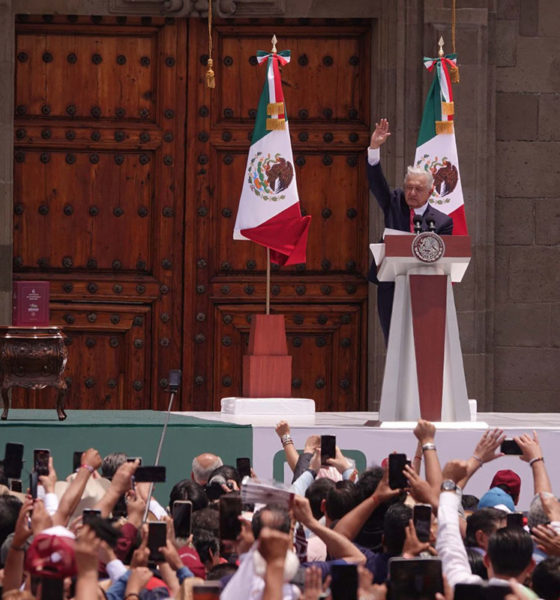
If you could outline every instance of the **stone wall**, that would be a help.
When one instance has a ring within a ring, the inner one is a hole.
[[[495,223],[496,260],[494,349],[495,366],[494,410],[523,410],[554,411],[559,409],[560,368],[560,3],[556,0],[501,0],[498,5],[496,29],[496,161],[495,178],[496,200]]]

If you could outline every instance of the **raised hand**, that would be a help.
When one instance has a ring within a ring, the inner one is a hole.
[[[307,498],[301,496],[295,495],[293,501],[293,514],[296,520],[306,526],[314,520],[309,501]]]
[[[321,450],[319,445],[318,447],[316,447],[312,450],[313,454],[312,458],[310,460],[309,464],[309,468],[317,473],[320,470],[321,466]]]
[[[312,566],[305,569],[304,592],[301,600],[318,600],[323,597],[324,587],[322,581],[322,573],[319,567]],[[326,588],[328,588],[328,584]]]
[[[132,478],[136,470],[140,464],[140,462],[137,458],[134,462],[126,462],[120,465],[113,477],[111,482],[111,486],[116,492],[118,496],[125,494],[128,490],[132,488]]]
[[[167,525],[166,540],[166,545],[159,548],[159,550],[164,557],[166,562],[176,571],[183,566],[183,564],[177,550],[177,546],[175,538],[173,519],[170,517],[165,517],[164,519]]]
[[[491,430],[487,430],[482,436],[473,453],[474,457],[483,464],[491,461],[504,455],[503,452],[497,452],[497,450],[506,437],[502,429],[496,428]]]
[[[393,498],[399,495],[402,491],[401,489],[392,489],[389,485],[389,475],[388,470],[385,470],[382,478],[379,482],[372,496],[376,501],[376,505],[378,506],[387,502]]]
[[[418,422],[413,432],[415,436],[422,445],[429,443],[433,443],[435,438],[436,428],[434,424],[426,420],[421,419]]]
[[[542,457],[543,455],[537,435],[536,431],[533,430],[533,437],[525,433],[518,437],[514,437],[514,439],[518,444],[520,446],[523,453],[520,458],[524,461],[528,462],[533,459]]]
[[[94,448],[90,448],[82,453],[81,460],[81,465],[86,465],[92,468],[96,471],[100,468],[102,463],[102,459],[98,451]]]
[[[98,555],[100,544],[100,540],[96,537],[95,532],[87,525],[80,528],[77,534],[74,550],[78,574],[92,571],[97,574],[99,561]]]
[[[429,504],[433,507],[437,508],[439,496],[428,483],[428,482],[421,478],[419,474],[410,466],[406,465],[404,469],[404,472],[407,478],[411,495],[416,501],[416,502]]]
[[[125,592],[125,598],[132,596],[139,597],[139,593],[146,585],[153,575],[152,571],[147,566],[142,566],[136,567],[130,569],[131,572],[127,584]]]
[[[543,551],[550,556],[560,556],[560,536],[552,527],[545,525],[538,525],[532,529],[532,537],[539,549]]]
[[[148,565],[149,556],[150,552],[148,546],[148,524],[143,524],[141,528],[141,544],[133,553],[130,565],[131,568]]]
[[[540,497],[543,508],[550,521],[560,521],[560,502],[553,494],[546,492],[540,492]]]
[[[276,424],[275,430],[277,434],[280,438],[284,435],[290,435],[290,427],[287,421],[283,420],[282,420]]]
[[[33,510],[31,514],[31,528],[35,536],[45,529],[52,527],[53,523],[52,517],[48,513],[42,500],[38,499],[33,502]]]
[[[143,516],[145,511],[146,503],[142,496],[134,490],[129,490],[125,495],[126,500],[127,516],[130,523],[136,527],[140,528],[143,520]]]
[[[279,562],[284,563],[288,549],[290,548],[291,542],[291,537],[287,534],[264,526],[260,534],[258,542],[259,551],[267,563],[274,562]]]
[[[304,448],[304,452],[307,453],[313,453],[316,447],[320,447],[321,442],[320,437],[319,435],[310,435],[306,440]]]
[[[447,463],[444,467],[442,472],[442,476],[444,480],[451,480],[457,483],[463,479],[467,474],[467,465],[466,461],[452,460]]]
[[[348,460],[342,453],[339,447],[336,445],[335,458],[330,458],[326,461],[328,465],[336,468],[341,474],[352,466]]]
[[[418,539],[413,521],[411,519],[405,529],[405,541],[403,547],[402,556],[405,558],[414,558],[420,555],[420,553],[426,551],[433,555],[437,554],[434,548],[430,544],[429,542],[422,542]]]
[[[57,479],[56,472],[54,468],[53,457],[49,455],[48,464],[48,475],[42,475],[38,477],[39,482],[44,488],[46,493],[54,493],[55,486]]]
[[[375,149],[379,148],[386,140],[391,134],[389,131],[389,121],[385,118],[381,118],[379,122],[376,125],[375,129],[372,134],[370,142],[370,148]]]
[[[29,516],[33,509],[33,501],[28,495],[21,507],[15,526],[14,535],[12,542],[12,545],[16,547],[22,547],[30,536],[33,534],[29,521]]]

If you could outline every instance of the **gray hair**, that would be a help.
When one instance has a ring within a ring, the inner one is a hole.
[[[433,177],[432,172],[421,167],[407,166],[407,172],[404,178],[405,185],[409,176],[422,176],[425,178],[428,189],[430,189],[433,185]]]
[[[223,465],[222,459],[218,456],[207,454],[200,455],[195,457],[192,462],[192,471],[194,479],[197,483],[202,481],[205,485],[210,475],[213,471]],[[207,459],[201,461],[200,458]]]
[[[121,465],[127,461],[127,457],[126,453],[120,452],[115,452],[109,454],[103,458],[101,467],[102,477],[112,480],[115,473]]]

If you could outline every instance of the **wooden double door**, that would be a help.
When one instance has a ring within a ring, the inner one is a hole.
[[[178,410],[219,410],[219,398],[241,394],[241,371],[252,315],[264,311],[266,254],[262,247],[231,239],[258,99],[264,82],[264,67],[257,66],[256,51],[270,49],[273,32],[278,37],[280,49],[290,48],[293,60],[282,71],[302,211],[312,216],[306,264],[272,271],[272,311],[285,314],[289,351],[293,357],[292,395],[316,399],[318,410],[362,410],[366,408],[367,338],[368,196],[365,173],[365,149],[369,139],[371,22],[274,21],[218,22],[213,30],[216,89],[206,88],[205,77],[208,48],[207,24],[201,20],[117,17],[20,16],[17,23],[14,153],[14,278],[51,281],[51,323],[64,328],[68,346],[69,409],[166,409],[168,371],[174,367],[184,370]],[[54,402],[51,391],[15,391],[13,406],[50,407]]]

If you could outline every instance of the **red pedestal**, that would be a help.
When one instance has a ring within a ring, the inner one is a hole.
[[[252,317],[249,342],[249,353],[243,357],[243,396],[248,398],[273,397],[286,398],[291,396],[291,385],[292,357],[287,354],[287,346],[284,319],[284,315],[269,315],[259,314]]]

